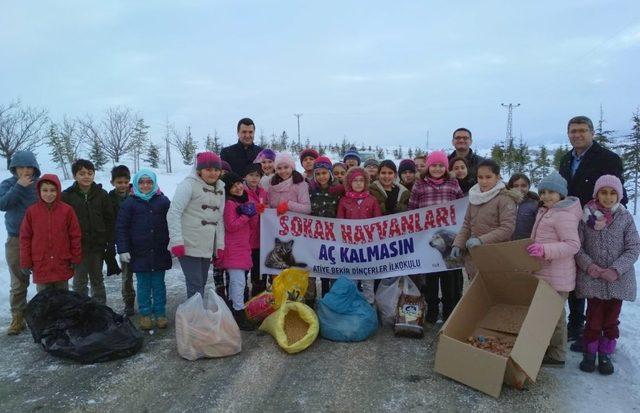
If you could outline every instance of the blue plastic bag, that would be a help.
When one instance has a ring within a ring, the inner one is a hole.
[[[336,281],[329,292],[318,302],[317,313],[320,324],[320,333],[323,338],[334,341],[345,342],[363,341],[373,334],[378,327],[378,320],[376,311],[366,300],[358,290],[355,282],[343,276]]]

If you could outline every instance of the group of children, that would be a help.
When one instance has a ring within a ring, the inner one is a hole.
[[[578,199],[567,195],[567,183],[557,172],[543,178],[537,186],[538,194],[531,192],[528,177],[517,173],[504,185],[498,164],[491,160],[480,161],[473,178],[463,157],[450,160],[442,150],[402,162],[366,160],[362,168],[358,152],[352,147],[338,164],[313,149],[305,149],[298,157],[304,173],[296,172],[296,160],[289,154],[263,149],[241,175],[226,169],[220,157],[212,152],[198,153],[192,171],[178,186],[171,202],[160,190],[156,174],[143,168],[132,177],[123,164],[112,169],[112,190],[109,194],[94,182],[95,168],[90,161],[79,159],[71,166],[75,183],[63,191],[56,175],[41,175],[32,153],[17,153],[10,167],[14,175],[0,185],[0,209],[4,210],[9,237],[6,249],[12,277],[12,323],[8,333],[17,334],[24,328],[23,313],[30,273],[39,291],[49,288],[68,288],[68,280],[73,277],[73,290],[87,296],[89,284],[94,301],[105,304],[106,297],[102,272],[103,260],[107,265],[107,275],[122,274],[122,293],[126,314],[133,315],[136,295],[132,285],[135,273],[141,329],[167,327],[165,273],[172,265],[171,255],[177,257],[185,277],[187,297],[204,292],[212,262],[217,270],[217,290],[229,301],[240,329],[255,329],[243,311],[247,298],[265,290],[270,280],[260,273],[260,253],[259,216],[267,208],[275,208],[279,215],[289,211],[316,216],[347,219],[365,219],[440,204],[468,196],[469,204],[462,226],[454,241],[450,257],[463,260],[469,278],[477,274],[468,251],[480,245],[532,237],[533,241],[527,253],[542,260],[543,266],[535,275],[549,283],[564,299],[573,290],[588,300],[582,371],[595,371],[596,356],[601,374],[613,373],[610,355],[616,348],[621,300],[635,300],[634,264],[640,252],[640,241],[631,215],[620,203],[622,185],[617,177],[606,175],[597,180],[592,201],[582,208]],[[442,302],[442,320],[446,320],[462,297],[463,270],[450,270],[416,278],[427,300],[427,321],[436,323]],[[564,311],[552,338],[544,363],[564,365],[567,335]],[[374,304],[376,283],[368,279],[359,283],[366,300]],[[317,295],[315,278],[305,297],[312,306]],[[321,279],[321,295],[331,288],[330,279]],[[251,295],[246,278],[250,273]]]

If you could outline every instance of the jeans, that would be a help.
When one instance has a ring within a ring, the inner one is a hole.
[[[187,256],[185,256],[178,258],[185,277],[187,293],[187,298],[189,298],[196,293],[200,293],[204,298],[204,291],[207,281],[209,268],[211,265],[211,259],[207,258]]]
[[[138,295],[138,305],[140,314],[144,316],[149,316],[153,314],[157,317],[165,317],[166,313],[166,289],[164,277],[165,277],[165,271],[157,271],[153,272],[136,272]]]
[[[22,314],[26,308],[27,302],[26,298],[29,284],[29,275],[23,274],[20,265],[19,238],[17,237],[9,236],[5,244],[5,256],[10,276],[10,302],[11,312],[14,314]]]
[[[84,296],[88,296],[88,286],[90,283],[91,291],[91,297],[96,303],[106,305],[106,294],[102,270],[103,264],[103,252],[84,252],[82,256],[82,262],[76,268],[73,280],[73,290],[78,293]]]

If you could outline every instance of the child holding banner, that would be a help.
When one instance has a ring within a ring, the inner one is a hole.
[[[368,175],[364,169],[358,166],[354,166],[349,169],[346,176],[345,194],[340,200],[338,206],[337,218],[346,219],[364,219],[377,217],[382,215],[381,209],[375,197],[370,194],[368,190],[369,186],[369,180]],[[362,280],[361,285],[364,296],[370,304],[373,304],[375,298],[374,293],[374,280]]]
[[[477,246],[484,244],[490,244],[509,241],[515,229],[516,209],[516,201],[512,192],[507,189],[500,176],[500,167],[494,160],[486,159],[479,163],[477,170],[477,183],[469,190],[469,204],[462,227],[454,240],[451,257],[455,259],[461,258],[464,250],[468,251]],[[467,275],[471,279],[475,276],[476,270],[468,253],[464,256]]]
[[[409,201],[408,208],[410,210],[437,205],[465,197],[456,178],[449,175],[448,170],[448,161],[446,153],[442,151],[434,151],[427,157],[426,164],[427,169],[414,184]],[[426,320],[434,324],[439,318],[439,288],[442,292],[442,316],[443,322],[447,319],[461,298],[463,285],[463,277],[460,269],[430,273],[424,276],[424,289],[427,306]]]
[[[382,215],[388,215],[406,211],[410,193],[403,185],[396,183],[397,177],[397,169],[395,163],[390,160],[383,160],[379,166],[378,178],[370,185],[369,190],[379,203]]]
[[[340,199],[344,194],[344,187],[335,180],[332,174],[332,164],[330,159],[325,156],[320,156],[314,161],[313,170],[313,179],[309,185],[309,189],[311,204],[311,215],[320,217],[335,218],[337,214],[338,203]],[[331,279],[327,278],[322,278],[321,282],[322,288],[322,295],[326,294],[331,287]],[[312,294],[308,289],[306,299],[309,301],[315,301],[315,288]]]

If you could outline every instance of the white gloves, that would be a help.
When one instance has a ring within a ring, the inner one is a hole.
[[[128,253],[123,253],[119,254],[120,262],[123,263],[129,263],[131,259],[131,255],[127,252]]]

